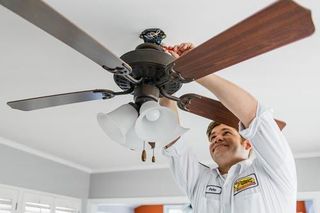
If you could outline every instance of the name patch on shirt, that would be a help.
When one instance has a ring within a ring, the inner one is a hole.
[[[258,186],[258,183],[256,175],[254,173],[247,176],[237,179],[234,184],[234,195],[235,195],[247,189],[249,189]]]
[[[204,193],[209,194],[221,194],[222,190],[222,188],[218,186],[212,185],[207,185],[206,188],[206,192]]]

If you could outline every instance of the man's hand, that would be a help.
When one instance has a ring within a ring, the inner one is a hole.
[[[171,46],[162,46],[165,52],[171,55],[176,58],[178,58],[184,55],[190,51],[194,48],[194,45],[191,43],[180,43],[182,44]]]

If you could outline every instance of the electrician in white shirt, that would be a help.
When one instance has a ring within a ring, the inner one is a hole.
[[[241,122],[239,131],[229,126],[212,122],[208,128],[209,150],[212,158],[218,166],[211,169],[199,163],[196,157],[186,146],[187,138],[178,139],[165,147],[163,153],[170,158],[170,164],[176,181],[189,197],[195,213],[296,213],[296,197],[297,185],[295,163],[291,150],[285,138],[272,117],[272,111],[259,103],[253,96],[234,84],[218,76],[211,74],[196,81],[213,93]],[[184,43],[167,49],[169,54],[178,57],[193,48],[191,43]],[[167,99],[161,99],[161,105],[166,106],[177,112],[175,103]]]

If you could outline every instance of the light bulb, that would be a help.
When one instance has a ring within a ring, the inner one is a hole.
[[[147,120],[152,121],[152,122],[158,120],[160,116],[160,111],[156,109],[157,110],[152,110],[146,114],[146,116]]]

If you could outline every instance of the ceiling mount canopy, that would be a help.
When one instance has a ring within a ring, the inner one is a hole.
[[[150,43],[159,45],[163,42],[161,41],[166,38],[166,33],[165,35],[164,31],[159,28],[150,28],[145,30],[140,34],[140,38],[143,39],[145,43]]]

